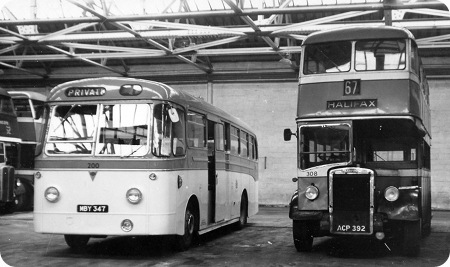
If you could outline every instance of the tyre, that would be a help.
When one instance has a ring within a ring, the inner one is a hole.
[[[293,238],[295,247],[298,252],[308,252],[312,250],[313,238],[314,238],[312,234],[312,229],[310,225],[308,222],[302,221],[293,220]]]
[[[241,198],[240,211],[240,216],[238,222],[236,222],[235,226],[236,230],[240,230],[244,228],[246,225],[248,221],[248,202],[247,198],[245,194],[243,194]]]
[[[193,203],[189,203],[187,207],[185,212],[184,227],[184,234],[180,236],[176,236],[175,244],[175,248],[179,251],[186,251],[193,243],[195,236],[196,238],[197,232],[197,222],[196,224],[198,213],[197,215],[196,210],[192,204]]]
[[[25,211],[30,209],[32,200],[31,188],[22,183],[18,189],[16,194],[15,203],[17,212],[18,211]]]
[[[82,235],[64,235],[65,240],[67,244],[72,250],[77,251],[81,251],[85,249],[90,238],[90,236]]]
[[[411,257],[415,257],[419,255],[420,253],[421,229],[421,226],[420,221],[405,221],[403,227],[403,240],[402,244],[403,254],[406,256]]]

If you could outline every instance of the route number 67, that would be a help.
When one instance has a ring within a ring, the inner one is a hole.
[[[344,80],[344,96],[353,95],[360,95],[361,91],[361,80],[357,79],[359,80]]]

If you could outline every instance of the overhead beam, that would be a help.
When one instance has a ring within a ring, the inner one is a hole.
[[[149,38],[145,38],[138,32],[118,22],[112,22],[108,21],[108,17],[104,16],[101,14],[82,4],[77,1],[71,0],[65,0],[83,9],[84,10],[89,12],[103,20],[105,22],[107,22],[116,27],[127,32],[157,48],[167,53],[167,55],[172,55],[172,53],[170,49]],[[198,64],[180,55],[173,55],[173,56],[180,60],[204,71],[208,73],[212,72],[212,69]]]
[[[71,53],[64,50],[50,45],[46,45],[46,47],[64,55],[70,58],[85,62],[86,63],[111,71],[119,74],[123,76],[128,76],[126,72],[119,71],[112,68],[108,67],[96,62],[86,58],[84,58],[78,55],[74,54]]]
[[[197,11],[189,12],[159,13],[141,15],[125,16],[108,16],[108,21],[112,22],[148,20],[165,20],[185,18],[192,18],[218,16],[236,16],[245,15],[249,16],[262,15],[285,14],[294,14],[320,12],[326,12],[337,11],[341,12],[356,11],[366,11],[370,10],[377,11],[382,11],[386,7],[381,3],[366,3],[362,4],[325,5],[313,5],[301,7],[272,8],[256,9],[243,9],[241,14],[237,14],[232,10]],[[0,26],[7,25],[31,25],[43,23],[74,23],[95,22],[100,23],[104,20],[94,17],[83,17],[81,18],[72,18],[50,19],[41,18],[39,19],[15,20],[8,20],[0,21]],[[389,6],[393,10],[425,8],[437,9],[446,5],[439,1],[430,1],[428,2],[404,3],[401,5],[395,5]]]

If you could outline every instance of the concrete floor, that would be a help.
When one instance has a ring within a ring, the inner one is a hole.
[[[0,267],[9,266],[127,266],[329,266],[423,266],[450,266],[450,211],[433,211],[432,234],[421,241],[422,248],[421,255],[416,258],[407,258],[394,250],[390,251],[381,243],[364,240],[352,241],[328,237],[314,239],[313,251],[308,253],[299,253],[295,250],[292,240],[292,223],[288,216],[288,209],[284,207],[260,207],[260,212],[249,220],[249,225],[241,231],[235,231],[230,228],[226,228],[206,234],[200,238],[200,242],[189,250],[184,252],[174,252],[164,240],[152,238],[135,238],[113,237],[102,239],[91,239],[85,252],[75,253],[68,249],[63,237],[59,235],[38,234],[33,231],[33,212],[20,213],[0,216],[0,256],[7,265],[0,262]]]

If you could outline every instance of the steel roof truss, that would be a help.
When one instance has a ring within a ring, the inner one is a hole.
[[[45,35],[45,36],[38,39],[37,41],[40,42],[48,41],[56,37],[60,36],[77,31],[90,27],[97,24],[98,23],[82,23],[59,31],[49,34]]]
[[[0,65],[13,69],[28,73],[46,78],[48,75],[37,72],[31,71],[30,70],[18,67],[2,62],[0,62]]]
[[[280,29],[273,31],[272,34],[288,33],[295,32],[300,28],[304,27],[305,26],[317,25],[334,22],[345,19],[360,16],[369,14],[377,12],[378,11],[349,11],[351,12],[347,12],[339,14],[329,16],[321,18],[298,23],[283,27]]]
[[[246,36],[242,37],[243,36],[239,36],[235,37],[232,37],[220,40],[213,41],[205,43],[193,45],[187,47],[175,49],[172,54],[179,54],[187,52],[192,51],[203,49],[209,47],[221,45],[234,42],[248,38]]]
[[[112,68],[108,67],[96,62],[86,58],[84,58],[80,56],[75,54],[71,54],[71,53],[59,48],[50,45],[46,45],[48,48],[65,55],[70,58],[72,58],[101,68],[120,74],[120,75],[127,76],[127,73],[125,72],[119,71]]]
[[[145,49],[141,48],[123,47],[113,46],[101,45],[97,45],[78,43],[72,43],[62,42],[61,44],[67,47],[78,49],[95,50],[113,51],[120,52],[130,52],[135,53],[152,54],[159,55],[157,56],[162,56],[166,54],[165,52],[160,50],[154,49]]]

